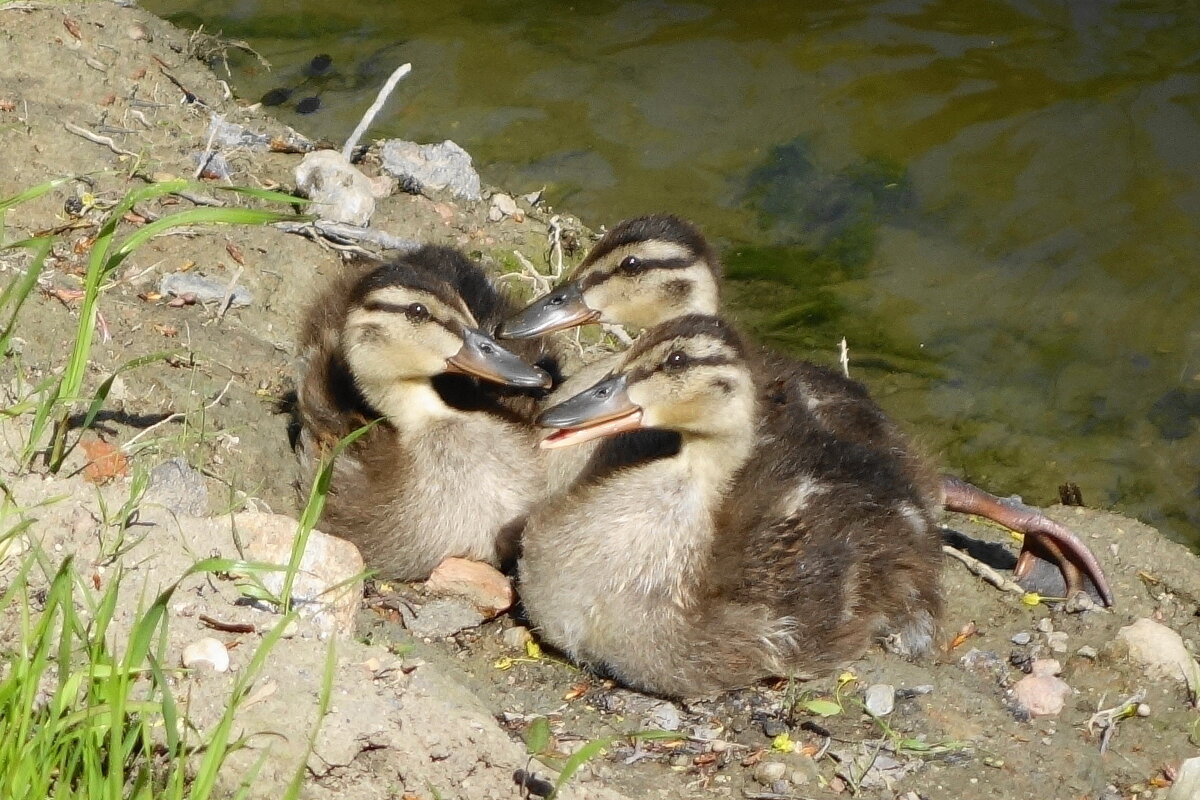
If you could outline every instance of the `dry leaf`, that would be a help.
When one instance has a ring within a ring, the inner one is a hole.
[[[114,93],[109,93],[99,101],[99,105],[106,107],[112,105],[116,100],[118,96]]]
[[[82,40],[82,36],[77,22],[69,17],[63,17],[63,25],[74,38],[78,40]]]
[[[43,290],[47,296],[58,300],[68,306],[80,300],[84,295],[84,291],[75,289],[55,288],[51,287]]]
[[[130,77],[134,80],[139,80],[145,77],[147,72],[146,68],[138,68],[131,73]]]
[[[125,222],[136,225],[141,225],[146,223],[146,218],[139,214],[132,212],[127,212],[121,217]]]
[[[590,688],[588,682],[579,682],[570,687],[570,689],[564,694],[562,699],[565,701],[569,701],[577,699],[585,694],[588,690]]]
[[[234,261],[239,265],[245,266],[244,257],[240,249],[236,245],[231,242],[226,242],[226,248],[227,252]]]
[[[87,456],[88,462],[83,471],[85,480],[94,484],[99,485],[127,474],[128,461],[124,454],[114,445],[99,439],[81,442],[81,446]]]
[[[15,110],[16,106],[16,102],[12,100],[4,99],[0,101],[0,112],[10,112]]]
[[[178,334],[178,329],[174,326],[166,324],[153,323],[154,329],[163,336],[169,338],[175,338]]]
[[[949,645],[948,650],[952,650],[958,647],[977,632],[976,622],[972,621],[962,627]]]
[[[155,302],[162,298],[161,294],[155,291],[149,291],[147,292],[139,293],[137,297],[146,302]]]

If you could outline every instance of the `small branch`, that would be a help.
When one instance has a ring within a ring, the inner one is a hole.
[[[847,339],[843,336],[839,344],[839,362],[841,365],[845,378],[850,378],[849,365],[849,353]]]
[[[166,424],[186,417],[189,412],[174,412],[163,419],[149,426],[126,442],[121,446],[121,450],[128,453],[130,448],[136,441],[152,431]],[[212,401],[203,407],[203,410],[208,410],[220,403],[231,386],[234,379],[230,378],[224,387]]]
[[[72,133],[88,140],[92,142],[106,146],[115,153],[119,155],[125,155],[137,158],[137,154],[119,147],[112,138],[100,135],[68,122],[64,122],[65,129]]]
[[[243,271],[243,267],[239,264],[226,288],[226,290],[218,309],[217,316],[218,321],[222,320],[231,305],[237,282]]]
[[[346,243],[363,242],[374,245],[386,250],[409,252],[417,249],[422,245],[414,240],[397,237],[375,228],[363,227],[325,220],[316,220],[310,223],[283,222],[274,223],[274,227],[287,232],[314,238],[318,235],[335,243]]]
[[[1015,593],[1024,596],[1027,592],[1020,585],[1005,577],[989,566],[967,554],[948,545],[942,545],[942,552],[951,556],[965,565],[968,570],[986,582],[1001,590]]]
[[[348,164],[354,149],[357,145],[359,140],[373,121],[375,117],[382,108],[388,97],[400,80],[410,73],[412,68],[410,63],[406,63],[397,68],[392,74],[382,88],[376,98],[346,142],[342,152],[343,157]]]
[[[204,171],[207,167],[214,154],[214,147],[215,139],[220,128],[224,124],[224,120],[223,116],[214,114],[210,122],[210,131],[205,150],[198,164],[192,180],[199,181]]]

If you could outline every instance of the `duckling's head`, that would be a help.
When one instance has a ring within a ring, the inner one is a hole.
[[[341,347],[350,370],[365,396],[374,401],[399,382],[432,378],[446,372],[462,372],[492,382],[523,387],[548,387],[552,381],[547,373],[522,361],[478,328],[463,299],[441,280],[421,269],[402,261],[383,265],[365,276],[353,289],[341,337]]]
[[[678,432],[684,439],[732,437],[738,440],[747,439],[753,431],[756,393],[752,373],[747,363],[745,346],[735,330],[716,316],[688,315],[664,323],[643,334],[626,354],[619,369],[589,389],[545,411],[537,420],[540,425],[560,429],[541,442],[543,448],[561,447],[640,428],[653,428]]]
[[[504,338],[527,338],[592,322],[601,322],[647,328],[687,314],[715,314],[718,309],[721,264],[702,234],[690,223],[665,213],[622,221],[602,238],[572,274],[571,279],[502,324],[497,334]]]

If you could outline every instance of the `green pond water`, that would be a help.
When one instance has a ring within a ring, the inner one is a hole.
[[[588,4],[392,0],[147,0],[143,5],[179,24],[247,41],[273,65],[230,51],[231,85],[249,103],[277,88],[294,90],[277,113],[307,134],[343,141],[394,66],[411,60],[413,67],[370,134],[434,142],[450,137],[471,152],[485,181],[519,193],[546,187],[548,201],[595,226],[647,211],[668,210],[693,219],[723,246],[735,313],[762,338],[805,357],[831,364],[842,336],[849,341],[852,371],[945,467],[993,491],[1048,504],[1063,481],[1077,482],[1087,503],[1135,515],[1200,549],[1200,7],[1194,2],[1052,2],[1042,0],[744,3],[591,0]],[[298,101],[314,96],[321,106],[314,114],[296,113]]]

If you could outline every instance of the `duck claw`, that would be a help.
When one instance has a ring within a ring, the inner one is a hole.
[[[1014,569],[1014,578],[1024,586],[1040,579],[1038,565],[1043,562],[1052,565],[1060,575],[1065,590],[1063,596],[1069,598],[1081,591],[1094,595],[1109,607],[1115,603],[1099,562],[1083,542],[1067,527],[1050,519],[1040,511],[1017,501],[997,497],[953,476],[942,476],[941,483],[944,508],[950,511],[974,514],[994,521],[1024,535],[1024,541]]]

